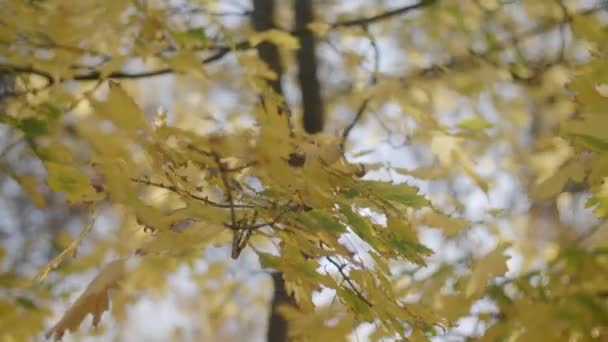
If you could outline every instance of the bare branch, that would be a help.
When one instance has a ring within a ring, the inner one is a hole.
[[[189,197],[193,199],[201,201],[205,203],[214,207],[226,209],[254,209],[255,207],[251,205],[242,204],[226,203],[221,203],[210,200],[206,197],[199,196],[179,188],[177,186],[148,180],[147,179],[131,178],[133,182],[149,186],[153,186],[167,190],[183,196]]]
[[[349,276],[345,273],[344,269],[346,265],[341,265],[330,257],[326,255],[326,258],[331,264],[335,266],[340,274],[357,296],[357,297],[370,307],[373,307],[373,305],[359,290],[352,281]]]
[[[590,15],[607,8],[603,5],[572,14],[562,20],[555,22],[544,23],[522,34],[512,38],[505,42],[495,45],[482,54],[489,54],[511,46],[519,41],[541,34],[548,32],[555,28],[557,25],[561,26],[571,21],[574,15]],[[414,5],[405,6],[373,16],[333,23],[330,27],[335,28],[353,26],[359,25],[363,26],[406,13],[413,10],[425,7],[437,2],[437,0],[426,0]],[[86,81],[97,80],[103,76],[99,71],[77,75],[69,79],[54,80],[52,76],[48,72],[31,67],[4,64],[0,64],[0,69],[8,69],[16,73],[35,74],[43,77],[50,82],[43,88],[47,88],[57,82],[61,82],[69,80],[82,81]],[[115,72],[105,76],[106,78],[125,79],[134,79],[158,76],[176,72],[171,68],[164,68],[160,69],[136,73],[120,72]],[[215,53],[208,57],[204,58],[201,62],[203,64],[211,63],[221,59],[232,51],[248,49],[252,47],[247,40],[235,44],[229,47],[219,47]],[[439,63],[420,72],[427,74],[442,68],[448,67],[458,64],[463,64],[473,62],[478,56],[467,55],[452,58],[450,63]],[[258,45],[258,50],[262,48],[266,42],[264,42]],[[297,35],[303,34],[303,32],[291,32]],[[265,29],[273,28],[273,26],[269,26]],[[272,57],[273,61],[279,58]],[[275,53],[268,53],[271,56]],[[38,91],[41,89],[37,89],[33,91]]]
[[[395,16],[403,15],[409,12],[429,6],[437,2],[437,0],[423,0],[418,3],[413,5],[408,5],[378,14],[373,16],[342,21],[336,22],[331,25],[332,28],[344,27],[357,26],[363,26],[387,19],[391,18]]]
[[[362,117],[367,107],[370,100],[371,99],[367,98],[361,103],[355,116],[348,126],[344,129],[339,147],[343,154],[345,151],[345,145],[349,135],[352,130]]]

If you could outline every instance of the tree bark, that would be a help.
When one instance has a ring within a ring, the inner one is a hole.
[[[300,33],[299,37],[300,47],[297,53],[298,67],[298,76],[302,97],[303,121],[303,126],[306,132],[310,134],[320,133],[323,129],[324,117],[323,101],[321,95],[320,83],[317,76],[317,60],[315,46],[315,38],[313,32],[308,29],[307,25],[314,20],[313,7],[312,0],[295,0],[294,12],[295,18],[295,30]]]
[[[0,108],[2,108],[2,103],[4,100],[15,92],[14,83],[15,76],[11,73],[0,72]]]
[[[277,76],[275,80],[269,80],[268,83],[275,92],[280,95],[283,95],[281,80],[283,72],[283,68],[281,63],[279,51],[277,46],[267,41],[260,43],[257,47],[257,52],[261,59],[274,71]],[[271,29],[275,27],[273,19],[275,8],[274,0],[253,0],[253,4],[254,6],[252,15],[253,25],[256,31],[263,31]]]
[[[273,299],[271,305],[271,311],[269,320],[269,324],[267,332],[267,342],[285,342],[289,341],[288,328],[288,323],[284,317],[279,313],[278,308],[283,305],[295,305],[295,301],[293,297],[288,294],[285,286],[285,282],[283,278],[283,275],[280,271],[272,274],[273,285],[274,287]]]

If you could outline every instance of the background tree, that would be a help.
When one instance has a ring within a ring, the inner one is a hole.
[[[606,178],[608,70],[605,45],[608,2],[602,1],[456,1],[384,2],[322,1],[134,1],[0,0],[0,49],[3,199],[18,211],[1,223],[5,232],[0,285],[0,333],[3,339],[26,340],[46,333],[53,338],[91,335],[86,319],[103,328],[101,339],[253,340],[381,340],[603,340],[608,332],[606,240]],[[154,303],[158,316],[173,309],[172,322],[149,314],[148,303]],[[153,330],[165,325],[165,335]]]

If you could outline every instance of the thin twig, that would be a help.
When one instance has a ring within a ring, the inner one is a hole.
[[[206,197],[199,196],[184,190],[180,189],[176,186],[148,180],[145,179],[131,178],[131,181],[141,184],[161,188],[173,192],[177,194],[186,196],[203,202],[214,207],[226,209],[232,208],[233,209],[255,209],[255,207],[251,205],[241,204],[220,203],[210,200]]]
[[[437,2],[437,0],[423,0],[418,3],[411,5],[407,5],[372,16],[336,22],[331,25],[332,28],[344,27],[359,26],[371,24],[380,21],[396,16],[400,16],[409,12],[429,6]]]
[[[342,138],[339,146],[340,150],[344,155],[345,149],[345,145],[349,135],[352,130],[361,118],[367,107],[370,100],[371,99],[367,98],[361,103],[355,116],[351,122],[349,124],[344,130],[342,134]]]
[[[237,221],[236,215],[234,207],[234,201],[230,185],[228,179],[224,164],[218,154],[213,152],[212,154],[215,161],[219,169],[220,173],[220,177],[224,185],[227,199],[230,205],[229,208],[230,209],[231,221],[233,225],[236,225]]]
[[[344,269],[346,265],[347,264],[341,265],[330,257],[326,255],[326,259],[337,268],[339,272],[343,278],[348,284],[351,288],[362,301],[366,303],[369,307],[373,307],[373,305],[358,289],[354,284],[350,278],[345,274]]]

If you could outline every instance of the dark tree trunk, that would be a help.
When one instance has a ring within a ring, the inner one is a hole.
[[[293,297],[287,293],[282,273],[278,272],[272,274],[274,290],[268,329],[267,334],[267,342],[285,342],[289,341],[288,334],[288,324],[284,317],[279,313],[278,308],[283,305],[295,305]]]
[[[10,73],[2,72],[0,72],[0,108],[2,108],[2,103],[5,99],[5,98],[10,96],[10,95],[14,94],[15,90],[14,84],[15,84],[14,80],[15,80],[14,74]]]
[[[300,85],[302,97],[303,117],[303,125],[306,132],[312,134],[318,133],[322,131],[324,122],[323,103],[321,95],[320,83],[317,76],[317,61],[315,49],[315,38],[313,33],[307,27],[314,19],[313,7],[312,0],[295,0],[295,8],[294,12],[296,24],[295,29],[299,36],[300,47],[297,54],[298,64],[298,77]]]
[[[281,80],[283,72],[283,68],[281,63],[279,51],[276,45],[269,42],[262,42],[257,47],[258,54],[263,61],[277,74],[277,79],[268,81],[268,82],[272,89],[279,95],[283,95]],[[273,0],[253,0],[253,4],[254,6],[252,15],[253,19],[253,25],[256,31],[263,31],[275,28],[273,20],[275,5]]]
[[[273,296],[270,311],[267,334],[267,340],[270,342],[285,342],[289,340],[288,335],[288,324],[285,318],[278,312],[278,308],[282,305],[295,305],[295,301],[293,297],[288,295],[282,273],[276,272],[272,274],[273,286]],[[283,72],[279,51],[276,45],[269,42],[263,42],[257,46],[258,56],[276,73],[277,78],[268,82],[269,86],[279,95],[283,96],[283,91],[281,83]],[[253,25],[256,31],[262,31],[274,28],[273,15],[274,17],[274,0],[253,0],[254,7],[252,15]]]

